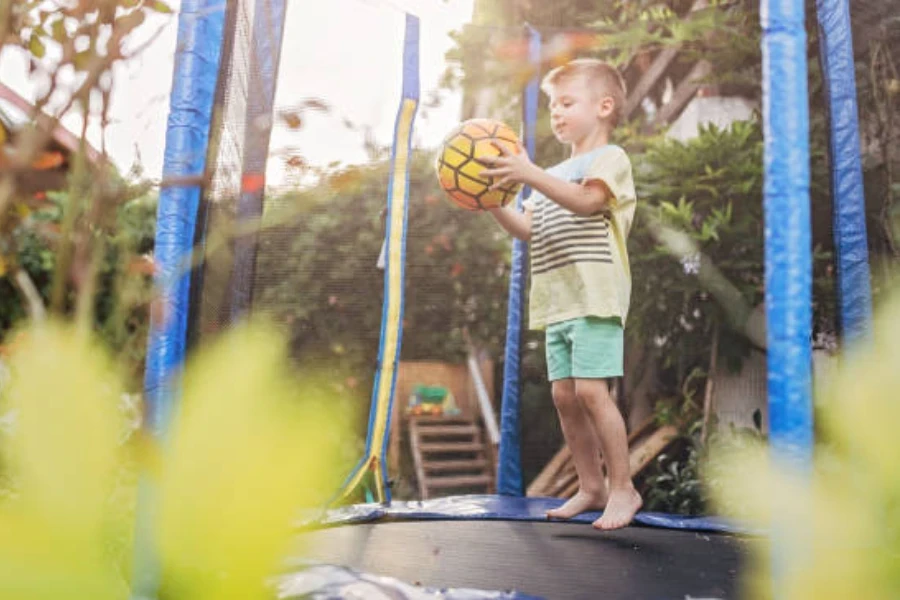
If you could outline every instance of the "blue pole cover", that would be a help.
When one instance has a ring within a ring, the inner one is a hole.
[[[763,33],[763,111],[765,136],[764,157],[765,271],[768,361],[768,380],[771,446],[776,455],[790,460],[802,468],[811,467],[813,435],[811,385],[812,283],[811,227],[809,194],[810,172],[808,94],[804,0],[763,0],[760,13]]]
[[[508,301],[507,328],[505,349],[500,432],[500,446],[498,456],[497,492],[502,495],[522,496],[524,491],[521,463],[520,402],[521,379],[520,364],[522,319],[525,296],[526,266],[528,256],[527,243],[514,238],[512,247],[511,268]],[[523,96],[523,122],[525,146],[529,156],[534,157],[539,85],[541,41],[540,32],[527,25],[529,60],[535,72],[525,88]],[[527,199],[531,191],[527,186],[516,199],[516,208],[521,211],[523,199]]]
[[[189,301],[190,261],[209,140],[211,117],[218,76],[225,17],[225,3],[215,0],[184,0],[180,10],[163,170],[163,185],[159,198],[155,239],[155,285],[159,295],[155,301],[158,309],[151,311],[144,383],[145,420],[143,428],[157,439],[163,439],[173,412],[178,385],[177,378],[185,358]],[[159,596],[160,570],[154,531],[156,493],[153,481],[142,474],[139,484],[131,592],[131,599],[147,600]]]
[[[144,384],[147,430],[162,438],[173,409],[175,386],[172,379],[179,373],[185,357],[189,291],[189,267],[201,190],[200,185],[205,169],[212,111],[218,75],[226,4],[218,0],[186,0],[181,4],[163,169],[163,182],[173,181],[160,190],[155,239],[156,287],[160,296],[156,301],[159,309],[151,312]]]
[[[860,151],[857,98],[850,14],[847,0],[816,0],[820,36],[820,51],[829,116],[830,134],[830,157],[834,211],[834,232],[841,328],[844,338],[850,344],[869,339],[872,331],[872,302],[867,242],[866,211]]]

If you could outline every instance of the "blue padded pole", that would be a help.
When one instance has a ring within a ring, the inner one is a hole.
[[[245,135],[240,197],[237,205],[236,224],[240,227],[249,227],[250,231],[243,231],[235,241],[233,266],[229,284],[231,291],[230,320],[234,322],[248,314],[252,303],[258,244],[258,228],[263,211],[265,187],[265,177],[272,127],[272,117],[285,22],[286,0],[255,0],[251,57],[249,73],[249,93],[247,98]]]
[[[845,340],[850,344],[868,339],[872,329],[872,306],[865,211],[865,201],[860,152],[857,99],[851,25],[848,0],[817,0],[817,13],[820,36],[820,52],[829,117],[830,133],[831,184],[834,208],[834,230],[841,328]]]
[[[497,491],[500,495],[521,496],[524,491],[521,463],[520,438],[520,392],[521,388],[520,365],[522,314],[525,295],[525,274],[527,258],[527,243],[514,238],[512,247],[511,268],[508,301],[508,310],[501,410],[501,434],[498,460]],[[525,88],[523,96],[523,122],[525,146],[529,156],[535,157],[535,139],[539,86],[541,41],[540,32],[526,24],[528,38],[529,60],[535,72]],[[526,187],[516,199],[516,208],[522,211],[522,201],[530,196],[531,190]]]
[[[205,169],[212,111],[218,75],[226,8],[222,0],[183,0],[180,10],[163,170],[163,180],[187,182],[163,186],[160,192],[155,239],[156,285],[160,310],[151,311],[150,326],[144,383],[145,430],[156,439],[163,440],[173,412],[178,385],[177,381],[185,356],[189,290],[189,263],[195,230],[200,193],[200,185]],[[148,479],[142,478],[140,485],[132,589],[132,598],[155,598],[158,592],[159,570],[153,531],[154,491]]]
[[[226,4],[218,0],[186,0],[181,6],[163,169],[163,180],[197,181],[189,183],[164,186],[160,191],[155,239],[156,284],[161,310],[151,312],[144,390],[147,407],[147,424],[155,437],[162,437],[172,412],[174,399],[174,381],[184,361],[189,297],[189,261],[193,244],[202,179],[205,171],[213,103],[217,82]]]
[[[804,467],[811,465],[813,440],[811,388],[811,268],[812,264],[809,189],[809,127],[804,0],[762,0],[761,21],[763,32],[763,87],[765,146],[764,158],[765,267],[770,425],[772,447],[777,454]]]
[[[765,291],[767,321],[768,385],[770,420],[770,449],[773,459],[811,477],[813,453],[813,434],[811,385],[812,282],[811,232],[809,190],[810,175],[808,94],[804,0],[762,0],[760,14],[762,28],[764,148]],[[779,514],[775,512],[771,526],[773,589],[775,598],[785,598],[785,579],[808,550],[806,533],[787,538]]]

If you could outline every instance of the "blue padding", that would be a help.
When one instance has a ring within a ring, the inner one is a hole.
[[[512,248],[510,282],[509,286],[506,341],[505,348],[500,432],[501,436],[498,457],[497,492],[503,495],[522,496],[524,489],[521,463],[520,438],[520,392],[521,386],[520,367],[522,314],[525,297],[525,274],[527,259],[527,243],[514,238]],[[523,97],[523,118],[525,146],[529,156],[533,157],[535,152],[535,136],[538,102],[541,41],[540,34],[528,25],[529,45],[529,59],[536,71],[527,85]],[[516,209],[522,211],[522,200],[530,195],[530,188],[526,187],[516,199]]]
[[[360,504],[330,511],[324,518],[306,523],[306,526],[324,525],[331,526],[390,520],[496,520],[541,522],[546,521],[546,511],[560,506],[564,499],[483,495],[470,495],[441,498],[423,501],[394,502],[389,505]],[[649,512],[642,512],[635,516],[635,524],[668,529],[749,535],[757,535],[759,531],[719,517],[689,517]],[[599,511],[580,515],[566,522],[584,524],[590,524],[600,516]]]
[[[189,269],[200,196],[199,184],[164,186],[160,191],[155,239],[156,286],[161,310],[151,311],[144,384],[145,404],[144,428],[159,440],[164,437],[173,412],[178,386],[177,378],[183,364],[186,350],[190,276]],[[180,11],[163,169],[163,181],[190,178],[202,179],[205,169],[213,103],[217,82],[225,17],[225,4],[219,0],[185,0],[181,5]],[[160,567],[153,525],[155,521],[156,490],[152,480],[142,474],[137,507],[131,599],[155,598],[159,593]]]
[[[767,321],[768,380],[771,444],[776,455],[793,462],[802,469],[811,469],[813,442],[811,380],[812,260],[809,191],[809,125],[804,0],[763,0],[761,7],[761,22],[763,30],[763,108],[765,139],[764,165],[765,253],[765,293]]]
[[[161,310],[151,311],[149,336],[144,383],[147,429],[158,437],[163,435],[171,414],[176,387],[174,380],[181,368],[185,355],[189,292],[189,268],[200,193],[200,185],[172,185],[162,187],[159,198],[155,242],[156,283]],[[218,0],[186,0],[181,4],[162,179],[199,178],[204,174],[210,129],[210,123],[219,67],[226,4]]]
[[[403,71],[402,92],[403,98],[416,100],[420,99],[419,58],[419,43],[420,31],[419,18],[412,14],[407,13],[405,17],[405,33],[403,55]]]
[[[841,325],[845,340],[850,343],[867,340],[871,336],[872,322],[872,304],[867,242],[864,190],[860,155],[856,82],[849,8],[847,0],[816,0],[820,35],[820,51],[830,123],[830,149],[834,211],[834,231]]]

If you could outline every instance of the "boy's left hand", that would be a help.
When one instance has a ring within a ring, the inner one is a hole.
[[[494,182],[489,189],[495,189],[510,183],[526,183],[532,176],[536,167],[529,157],[525,148],[521,143],[517,144],[519,152],[515,153],[509,150],[505,145],[494,142],[493,144],[500,152],[499,156],[478,158],[480,162],[490,167],[480,172],[481,176],[494,178]]]

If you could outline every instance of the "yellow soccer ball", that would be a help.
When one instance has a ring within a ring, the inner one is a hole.
[[[489,119],[473,119],[463,122],[446,136],[436,161],[436,167],[439,184],[451,201],[462,208],[475,211],[490,208],[504,206],[514,199],[520,188],[521,184],[508,184],[493,190],[488,189],[493,183],[493,178],[480,176],[480,171],[490,168],[479,159],[486,157],[498,156],[500,152],[494,144],[499,144],[517,154],[519,153],[519,138],[511,128],[502,122]]]

